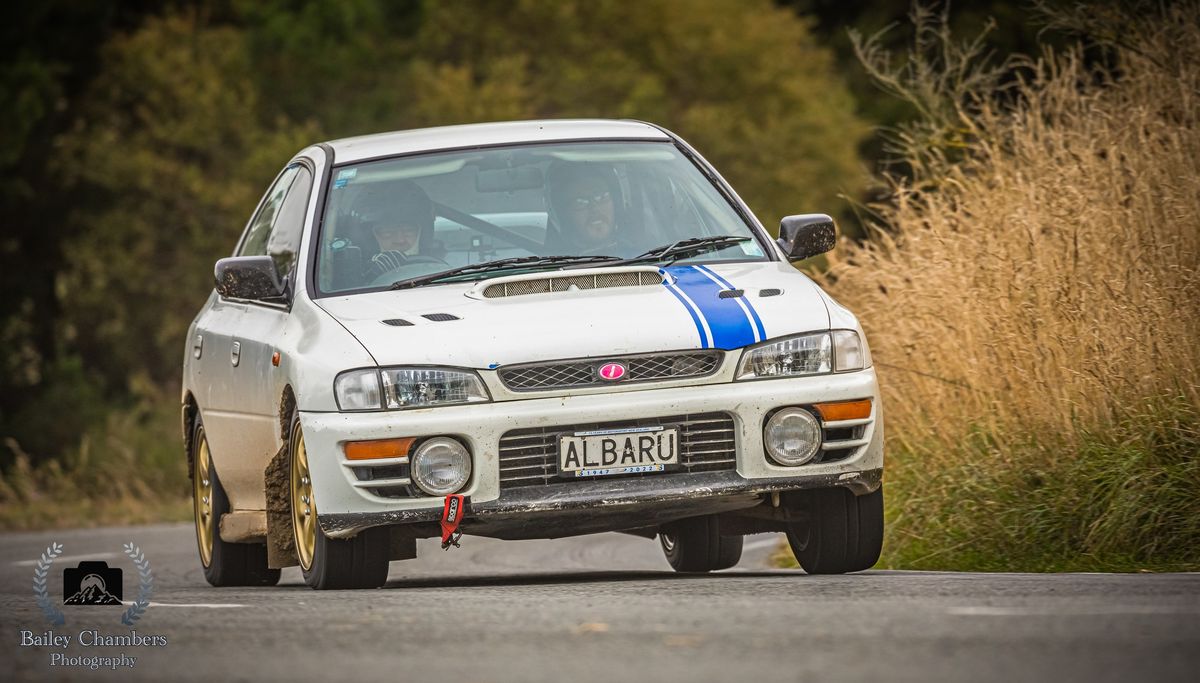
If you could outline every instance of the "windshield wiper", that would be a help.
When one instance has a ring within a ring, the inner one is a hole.
[[[719,250],[725,247],[752,240],[748,237],[738,236],[712,236],[708,237],[689,238],[655,248],[637,256],[608,263],[606,266],[615,266],[640,263],[655,263],[660,262],[664,265],[669,265],[677,260]]]
[[[389,289],[395,290],[411,288],[433,283],[457,276],[496,271],[500,271],[579,263],[609,262],[620,261],[619,257],[603,255],[591,255],[589,256],[529,256],[506,258],[467,265],[425,275],[400,280],[391,284]]]

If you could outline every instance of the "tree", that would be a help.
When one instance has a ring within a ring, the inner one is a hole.
[[[115,38],[103,50],[104,69],[83,106],[79,126],[61,139],[66,187],[98,198],[72,213],[79,234],[66,245],[66,269],[59,282],[66,319],[62,331],[89,367],[104,372],[111,386],[121,387],[137,374],[156,382],[176,379],[187,325],[212,286],[212,264],[230,250],[262,192],[289,157],[317,136],[316,131],[274,116],[263,106],[250,72],[244,36],[235,28],[207,26],[195,16],[179,14],[150,20],[137,32]]]
[[[410,100],[398,122],[405,126],[516,118],[594,116],[638,118],[665,125],[688,139],[725,174],[770,229],[787,213],[840,210],[839,193],[857,194],[863,181],[855,148],[868,130],[855,116],[853,102],[834,71],[831,53],[817,44],[808,23],[766,1],[715,0],[698,5],[684,0],[557,2],[550,0],[524,0],[468,6],[454,3],[427,3],[408,80]]]

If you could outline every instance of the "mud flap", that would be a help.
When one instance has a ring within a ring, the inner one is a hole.
[[[290,494],[290,475],[287,459],[287,446],[285,442],[284,447],[273,457],[264,472],[267,513],[267,559],[269,568],[281,568],[299,565],[294,542],[289,498]]]

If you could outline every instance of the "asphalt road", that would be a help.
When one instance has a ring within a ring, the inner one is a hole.
[[[189,525],[173,525],[0,535],[0,678],[5,680],[390,681],[751,681],[1065,681],[1200,680],[1200,575],[992,574],[877,571],[837,578],[766,569],[775,536],[750,536],[742,563],[733,570],[705,576],[673,575],[654,541],[614,534],[550,541],[505,542],[468,537],[461,548],[443,552],[432,541],[419,545],[419,559],[393,563],[388,585],[382,590],[316,593],[304,587],[296,570],[286,570],[279,588],[214,590],[203,583]],[[155,590],[151,604],[135,627],[139,636],[166,636],[166,646],[82,646],[77,639],[130,634],[119,618],[125,606],[62,606],[62,568],[96,558],[123,569],[126,601],[137,595],[136,567],[121,552],[126,542],[138,544],[151,564]],[[33,595],[33,577],[40,552],[55,540],[65,547],[48,572],[47,590],[67,621],[53,633],[72,637],[67,648],[22,644],[24,630],[40,635],[51,629]],[[135,666],[114,671],[50,663],[54,653],[81,663],[132,656]]]

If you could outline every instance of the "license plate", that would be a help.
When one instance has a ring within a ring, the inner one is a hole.
[[[637,427],[624,429],[602,430],[579,432],[561,437],[559,444],[559,464],[560,476],[574,478],[665,471],[668,467],[679,464],[677,429],[662,427]]]

